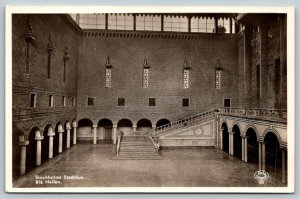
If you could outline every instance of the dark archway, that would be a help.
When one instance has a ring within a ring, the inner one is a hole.
[[[14,182],[20,175],[20,166],[21,150],[21,146],[19,145],[20,139],[19,141],[19,136],[22,136],[24,140],[24,136],[22,132],[14,125],[13,127],[12,144],[12,166],[13,171],[12,176]]]
[[[39,130],[37,127],[34,127],[30,132],[28,137],[29,145],[27,145],[26,150],[26,173],[32,170],[36,167],[36,159],[37,143],[35,139],[36,135],[36,131]]]
[[[77,142],[91,142],[89,141],[93,139],[92,129],[93,123],[90,119],[84,118],[78,121],[77,136]]]
[[[274,172],[279,175],[281,174],[282,164],[282,151],[280,147],[279,141],[276,135],[272,132],[268,132],[264,137],[266,157],[266,170],[270,172]]]
[[[52,128],[50,124],[48,124],[45,128],[43,133],[44,139],[42,141],[42,146],[41,159],[42,163],[46,162],[48,160],[49,156],[49,138],[48,134],[49,128]]]
[[[172,123],[167,119],[163,119],[165,118],[158,120],[156,124],[156,127],[159,127],[164,125]]]
[[[137,127],[148,127],[152,128],[152,124],[150,120],[146,119],[140,119],[137,123]]]
[[[247,133],[246,131],[247,141],[247,162],[254,163],[258,163],[258,157],[259,159],[258,150],[258,145],[256,133],[253,128],[248,128]]]
[[[132,127],[132,122],[128,119],[121,119],[118,123],[118,127]]]
[[[236,125],[234,125],[232,131],[234,132],[233,136],[234,136],[233,142],[234,140],[234,153],[233,155],[239,159],[242,159],[242,138],[241,136],[239,127]]]
[[[113,144],[112,132],[113,122],[109,119],[108,119],[104,118],[106,119],[101,119],[98,123],[98,127],[99,129],[97,130],[100,130],[100,134],[102,135],[103,142],[109,144]]]
[[[227,153],[229,153],[229,137],[227,124],[224,122],[221,127],[222,129],[222,141],[223,151]]]

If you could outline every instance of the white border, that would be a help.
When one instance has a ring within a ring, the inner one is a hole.
[[[197,193],[201,192],[206,193],[282,193],[293,193],[295,190],[295,11],[294,7],[258,7],[210,6],[109,6],[105,5],[101,6],[65,6],[6,6],[5,21],[5,53],[6,57],[5,62],[6,66],[5,71],[5,133],[5,165],[6,181],[5,190],[8,192],[47,192],[82,193],[84,192],[89,193],[157,193]],[[80,188],[76,187],[72,188],[66,187],[52,188],[14,188],[12,185],[12,124],[12,20],[11,15],[14,13],[160,13],[158,12],[169,13],[175,12],[180,13],[196,12],[205,13],[287,13],[287,77],[288,124],[287,128],[288,138],[288,187],[192,187],[134,187]]]

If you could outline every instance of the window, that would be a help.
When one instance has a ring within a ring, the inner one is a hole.
[[[133,16],[130,14],[109,14],[108,17],[108,29],[125,30],[133,30]]]
[[[198,17],[193,17],[191,20],[191,32],[198,32],[213,33],[214,25],[214,18]]]
[[[79,26],[84,29],[105,29],[105,14],[80,14],[79,17]]]
[[[164,31],[169,31],[184,32],[188,32],[188,19],[187,17],[177,16],[167,16],[165,17],[164,18]]]
[[[31,93],[30,96],[30,107],[36,107],[36,94],[35,93]]]
[[[156,98],[149,98],[149,106],[156,106],[155,99]]]
[[[118,106],[125,106],[125,98],[118,98]]]
[[[224,107],[231,107],[231,99],[224,99]]]
[[[53,107],[53,95],[49,95],[48,98],[48,105],[49,107]]]
[[[183,88],[185,89],[189,88],[189,70],[188,69],[184,69],[183,74]]]
[[[136,16],[136,30],[156,31],[161,31],[161,16],[149,16],[142,15],[144,16]]]
[[[111,86],[111,68],[106,68],[106,88],[110,88]]]
[[[188,107],[189,105],[189,99],[188,98],[184,98],[182,101],[182,106],[184,107]]]
[[[66,97],[64,95],[62,98],[62,106],[65,107],[66,105]]]
[[[149,73],[149,69],[148,68],[144,68],[143,71],[143,88],[148,88]]]
[[[216,78],[215,81],[215,87],[216,89],[220,89],[221,87],[221,70],[216,70],[215,73],[216,71],[215,78]]]
[[[87,102],[88,106],[94,106],[94,102],[95,98],[91,97],[88,97],[88,101]]]
[[[76,104],[76,102],[75,97],[72,97],[72,106],[75,106]]]

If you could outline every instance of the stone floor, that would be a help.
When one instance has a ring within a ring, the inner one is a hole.
[[[281,179],[270,173],[270,177],[263,185],[259,185],[257,180],[253,177],[254,173],[257,169],[257,165],[249,163],[244,163],[220,150],[216,149],[166,149],[162,150],[163,160],[111,160],[115,145],[107,144],[99,144],[95,145],[89,144],[77,144],[60,155],[51,160],[14,182],[14,187],[242,187],[265,186],[285,186],[280,183]],[[46,178],[49,176],[50,180],[41,179],[37,181],[37,178]],[[64,175],[68,178],[81,178],[79,179],[64,179]],[[61,178],[53,181],[50,177]]]

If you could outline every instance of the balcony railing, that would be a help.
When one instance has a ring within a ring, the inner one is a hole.
[[[251,108],[253,109],[248,108],[230,107],[222,107],[218,109],[221,114],[237,115],[251,117],[268,119],[281,120],[286,120],[287,118],[287,110],[283,109],[269,109]]]

